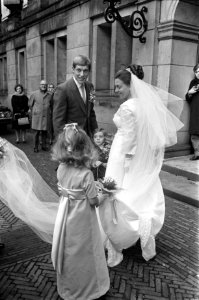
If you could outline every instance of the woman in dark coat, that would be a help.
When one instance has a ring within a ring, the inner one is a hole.
[[[30,129],[30,124],[20,125],[18,123],[18,119],[23,117],[27,117],[28,115],[29,106],[28,105],[28,97],[24,94],[23,90],[24,91],[23,87],[21,84],[17,84],[15,87],[15,92],[11,99],[11,103],[13,111],[13,121],[12,126],[13,124],[13,129],[15,129],[16,135],[16,143],[19,143],[21,138],[22,138],[22,142],[25,143],[26,141],[26,131],[29,127]]]
[[[186,99],[189,103],[190,107],[190,116],[189,131],[191,139],[191,141],[194,151],[194,155],[189,159],[194,160],[198,160],[199,158],[199,63],[195,66],[194,66],[193,70],[195,74],[195,79],[191,80],[188,91],[186,95]]]

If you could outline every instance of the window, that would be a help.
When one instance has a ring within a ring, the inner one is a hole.
[[[2,95],[7,94],[8,90],[7,75],[7,58],[5,54],[4,56],[0,56],[0,94]]]
[[[28,0],[22,0],[20,3],[20,0],[11,1],[7,0],[8,1],[4,0],[0,0],[0,6],[1,4],[0,10],[2,15],[1,18],[2,20],[6,20],[10,14],[11,12],[10,8],[16,5],[17,6],[21,6],[21,3],[23,8],[27,7],[28,3]]]
[[[10,14],[10,10],[5,6],[4,7],[3,0],[0,0],[1,2],[1,19],[3,20],[7,19],[8,15]]]
[[[127,66],[131,63],[132,59],[132,38],[126,34],[126,33],[118,22],[111,23],[106,23],[102,17],[93,21],[93,54],[92,61],[93,69],[92,80],[97,90],[107,94],[112,94],[114,90],[114,76],[117,71],[123,67]]]
[[[43,53],[44,75],[44,79],[45,77],[48,83],[52,83],[55,85],[57,85],[65,81],[66,77],[66,59],[67,39],[65,31],[48,36],[46,36],[43,40]]]
[[[17,79],[18,83],[22,84],[25,90],[26,86],[26,61],[25,52],[25,48],[23,48],[18,50],[17,51]]]
[[[23,7],[27,7],[28,5],[28,0],[23,0]]]
[[[97,71],[96,86],[96,90],[109,90],[110,88],[110,73],[111,69],[110,65],[111,61],[111,41],[112,29],[110,24],[102,24],[97,27],[97,45],[96,49],[97,53],[96,69]]]

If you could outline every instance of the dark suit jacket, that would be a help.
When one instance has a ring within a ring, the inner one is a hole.
[[[188,91],[186,95],[186,99],[189,103],[190,107],[190,114],[189,127],[189,131],[191,135],[199,135],[199,89],[195,94],[191,95],[188,94]],[[188,90],[189,90],[194,86],[199,85],[199,79],[195,78],[190,82],[190,84]]]
[[[65,124],[70,123],[76,122],[79,126],[85,130],[90,137],[91,137],[94,131],[98,127],[97,124],[96,117],[94,109],[94,104],[89,101],[90,97],[90,92],[93,87],[92,83],[88,82],[85,83],[86,95],[87,97],[86,104],[84,103],[77,86],[73,78],[72,78],[67,81],[57,86],[57,87],[54,93],[53,100],[53,128],[56,137],[63,128]]]

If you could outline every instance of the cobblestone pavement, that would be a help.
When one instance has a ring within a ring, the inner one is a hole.
[[[104,299],[109,300],[199,300],[199,262],[198,249],[199,243],[198,234],[199,230],[198,221],[199,220],[198,209],[173,199],[166,197],[166,216],[164,225],[157,237],[157,256],[152,260],[148,262],[144,261],[141,255],[139,245],[131,248],[124,251],[124,259],[122,263],[116,267],[110,269],[111,287],[109,292]],[[0,202],[0,234],[5,244],[5,248],[0,254],[0,300],[61,300],[56,291],[56,275],[51,263],[50,252],[51,247],[42,241],[21,221],[14,217],[10,210]],[[50,161],[50,156],[49,152],[45,152],[33,153],[33,145],[31,133],[28,133],[28,144],[19,144],[19,148],[25,151],[30,160],[52,188],[56,191],[56,164]],[[11,142],[14,143],[15,138],[12,132],[0,135],[6,138]]]

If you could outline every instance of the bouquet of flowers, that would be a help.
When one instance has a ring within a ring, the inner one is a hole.
[[[110,177],[106,177],[101,181],[102,187],[102,192],[108,194],[109,203],[112,214],[112,220],[115,225],[118,224],[117,208],[116,205],[116,199],[115,195],[116,191],[120,190],[120,188],[118,188],[116,183],[114,179]]]
[[[110,177],[106,177],[101,181],[102,185],[102,190],[107,193],[112,193],[110,194],[114,193],[118,190],[120,189],[118,188],[116,183],[114,179]]]

